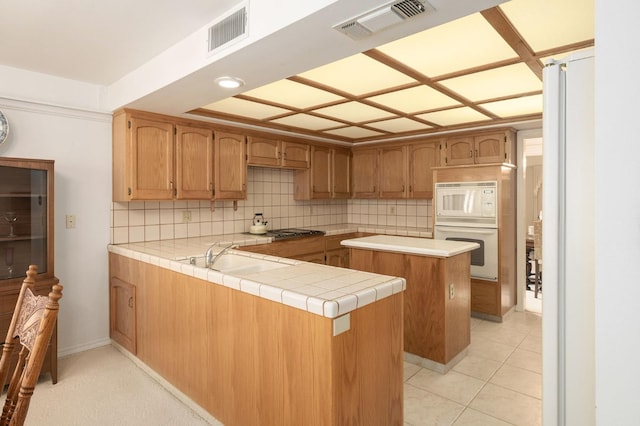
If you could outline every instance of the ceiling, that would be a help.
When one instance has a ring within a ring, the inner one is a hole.
[[[558,58],[594,45],[593,4],[579,0],[542,1],[538,0],[513,0],[503,4],[412,35],[202,107],[192,112],[200,115],[310,135],[341,142],[356,143],[394,140],[456,130],[501,125],[521,125],[532,122],[539,124],[542,117],[542,65],[553,57]]]
[[[337,23],[382,4],[384,0],[251,1],[252,27],[249,38],[218,57],[203,59],[199,53],[202,32],[215,19],[237,5],[241,0],[184,0],[180,2],[149,0],[115,0],[99,3],[78,0],[5,2],[0,19],[0,36],[7,42],[0,44],[0,65],[61,77],[104,87],[106,111],[127,107],[174,115],[194,116],[213,122],[234,123],[280,133],[284,132],[347,145],[414,137],[477,127],[513,125],[518,129],[541,121],[541,72],[544,60],[594,45],[593,1],[572,0],[430,0],[437,12],[426,17],[417,16],[357,42],[331,28]],[[226,92],[210,83],[222,73],[234,74],[247,82],[242,90]],[[274,5],[287,6],[283,14]],[[481,8],[490,8],[480,13],[469,14]]]

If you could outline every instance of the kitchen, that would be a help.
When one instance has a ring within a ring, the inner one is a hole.
[[[109,241],[109,232],[105,225],[110,222],[110,203],[108,195],[96,198],[94,194],[110,194],[111,162],[103,160],[110,157],[110,116],[93,112],[97,109],[86,99],[95,99],[96,91],[89,86],[42,76],[18,73],[15,69],[3,69],[4,81],[13,81],[11,87],[3,86],[2,94],[14,100],[3,100],[4,111],[11,107],[11,123],[14,130],[12,145],[7,145],[2,155],[14,156],[55,158],[59,173],[56,202],[60,210],[56,218],[57,237],[56,243],[57,261],[57,272],[75,287],[74,294],[66,301],[75,301],[72,315],[70,311],[61,310],[61,324],[67,331],[61,337],[68,353],[103,344],[106,340],[105,336],[107,312],[103,283],[92,283],[79,277],[102,275],[101,281],[107,280],[104,262],[104,247]],[[359,215],[368,215],[366,220],[379,220],[382,216],[380,204],[386,209],[393,201],[376,202],[363,200],[346,206]],[[81,111],[52,106],[48,107],[31,104],[27,112],[23,110],[24,105],[16,99],[35,99],[59,105],[70,105],[85,109]],[[79,220],[76,230],[64,230],[64,213],[76,212]],[[409,215],[399,215],[413,221],[413,202],[404,201],[396,204],[396,212],[410,211]],[[296,216],[304,222],[306,216],[312,224],[314,207],[322,203],[309,202],[309,214],[302,213]],[[340,207],[331,206],[323,211],[325,218],[340,214]],[[228,206],[227,217],[223,225],[211,225],[225,227],[227,220],[247,220],[233,217],[232,208]],[[609,135],[617,135],[623,128],[609,128]],[[608,29],[616,33],[617,22]],[[270,219],[278,218],[278,214],[271,214]],[[599,81],[605,87],[612,84]],[[36,90],[46,86],[49,90]],[[63,253],[75,253],[64,257]],[[416,203],[416,210],[422,207]],[[626,139],[621,137],[620,144]]]

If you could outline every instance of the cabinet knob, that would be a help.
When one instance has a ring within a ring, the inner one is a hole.
[[[130,297],[128,300],[128,306],[131,308],[133,308],[133,297]]]

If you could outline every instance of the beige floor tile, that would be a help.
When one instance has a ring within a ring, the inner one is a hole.
[[[541,400],[498,386],[488,383],[472,401],[469,407],[491,416],[516,425],[529,426],[537,426],[541,425]]]
[[[510,424],[508,423],[475,410],[467,408],[453,424],[457,426],[510,426]]]
[[[506,364],[502,366],[490,380],[489,383],[504,387],[536,398],[541,398],[542,389],[541,382],[541,374],[529,371],[521,368],[511,366]]]
[[[469,348],[468,355],[473,355],[497,361],[502,363],[512,354],[515,349],[515,346],[510,346],[480,338],[481,337],[475,338],[472,336]]]
[[[460,361],[453,369],[454,371],[471,376],[478,379],[486,381],[499,369],[502,364],[500,362],[492,360],[475,355],[468,355]]]
[[[427,391],[420,389],[405,383],[404,390],[404,423],[414,426],[450,425],[457,418],[464,408],[463,406]]]
[[[521,349],[527,350],[538,353],[542,353],[542,340],[540,336],[529,334],[522,342],[519,347]]]
[[[506,361],[505,364],[512,366],[521,368],[537,373],[542,374],[542,355],[539,353],[517,348],[510,356]]]
[[[472,318],[474,317],[470,318],[470,329],[472,329],[472,331],[475,327],[484,322],[483,320],[476,318]]]
[[[476,327],[471,333],[472,339],[484,339],[510,346],[516,347],[522,343],[524,339],[528,336],[529,332],[505,327],[497,327],[494,325],[485,323]]]
[[[426,390],[461,404],[466,405],[471,401],[480,390],[485,382],[461,373],[454,371],[450,371],[446,374],[442,374],[426,369],[422,369],[407,381],[407,383],[419,388]]]
[[[403,381],[406,381],[405,382],[411,377],[417,373],[422,367],[419,366],[408,362],[404,362],[403,373]]]

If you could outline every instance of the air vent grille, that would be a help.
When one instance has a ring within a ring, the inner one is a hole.
[[[409,18],[429,12],[433,12],[436,10],[425,0],[402,0],[388,3],[361,15],[344,22],[333,27],[335,29],[356,40],[364,38],[397,24]]]
[[[421,1],[417,0],[403,0],[391,6],[394,11],[404,17],[411,17],[425,12],[426,10],[424,5]]]
[[[209,52],[213,51],[235,39],[246,34],[247,28],[247,11],[246,7],[242,7],[242,8],[223,19],[209,28],[209,39],[208,48]]]

